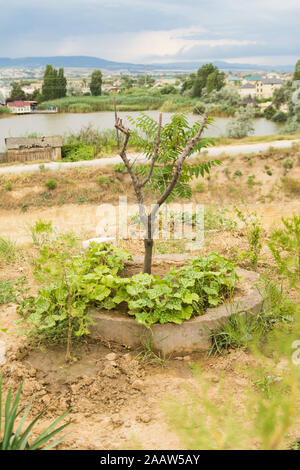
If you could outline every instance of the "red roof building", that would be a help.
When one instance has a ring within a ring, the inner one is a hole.
[[[17,114],[21,114],[30,113],[31,111],[31,106],[29,101],[27,101],[15,100],[17,101],[7,102],[7,106],[11,111],[12,113]]]

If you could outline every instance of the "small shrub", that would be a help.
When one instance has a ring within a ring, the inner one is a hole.
[[[288,118],[288,114],[281,111],[277,111],[272,117],[272,120],[275,122],[282,123],[286,122]]]
[[[300,214],[289,218],[281,218],[284,225],[284,229],[278,229],[271,234],[269,246],[275,260],[279,273],[285,275],[289,280],[291,285],[295,285],[300,278]]]
[[[88,200],[86,196],[82,195],[78,195],[77,198],[77,202],[78,204],[82,204],[83,203],[88,201],[86,200]]]
[[[12,191],[13,186],[12,183],[7,183],[5,186],[5,190],[8,191]]]
[[[249,186],[253,186],[259,184],[256,180],[256,176],[254,175],[250,175],[247,180],[247,183]]]
[[[49,234],[54,232],[52,224],[52,222],[46,222],[40,219],[34,224],[34,225],[30,227],[30,230],[34,244],[39,245],[44,241],[46,240],[49,235]]]
[[[195,186],[195,191],[201,193],[205,192],[205,186],[204,182],[197,182]]]
[[[255,116],[254,107],[251,105],[247,105],[247,107],[243,108],[242,107],[236,112],[235,117],[229,120],[227,127],[227,136],[233,138],[241,138],[249,135],[254,133],[253,120]]]
[[[99,178],[98,176],[97,182],[100,187],[106,186],[106,185],[110,184],[113,180],[111,178],[104,176],[100,176]]]
[[[235,205],[234,209],[239,219],[244,225],[246,230],[249,250],[245,253],[241,253],[240,258],[243,259],[247,258],[250,262],[251,267],[256,270],[259,258],[260,253],[262,248],[261,235],[262,230],[261,221],[255,212],[245,214],[239,209]]]
[[[21,210],[22,212],[26,212],[27,211],[30,204],[28,203],[22,203]]]
[[[236,170],[234,174],[234,176],[241,177],[243,175],[241,171],[240,170]]]
[[[67,144],[62,147],[62,159],[65,161],[73,161],[92,160],[94,157],[94,147],[85,143],[69,143],[71,144]]]
[[[283,166],[286,170],[294,168],[293,167],[293,162],[289,160],[285,160],[283,164]]]
[[[127,172],[125,165],[123,163],[119,163],[119,164],[114,165],[113,170],[114,168],[114,171],[118,173],[122,173],[122,174]]]
[[[14,291],[14,289],[12,281],[8,280],[0,280],[0,305],[2,304],[6,304],[12,302],[14,302],[16,299]]]
[[[292,195],[300,195],[300,181],[297,179],[296,179],[289,177],[283,177],[282,179],[283,187],[284,191]]]
[[[233,231],[237,228],[237,224],[232,218],[227,216],[228,210],[224,208],[222,209],[216,209],[209,207],[205,209],[204,216],[204,227],[206,231],[223,230]]]
[[[0,262],[4,261],[7,263],[11,263],[15,261],[17,248],[15,243],[7,239],[0,237]]]
[[[48,192],[46,192],[41,195],[43,196],[41,196],[43,201],[49,201],[51,198],[52,197],[50,193]]]
[[[46,181],[45,186],[49,189],[47,190],[52,190],[56,189],[57,185],[57,181],[54,179],[50,179]]]

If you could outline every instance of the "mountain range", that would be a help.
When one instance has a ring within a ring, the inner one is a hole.
[[[161,63],[143,64],[137,64],[122,62],[109,61],[101,58],[85,56],[50,56],[46,57],[35,57],[13,58],[0,58],[0,67],[19,67],[34,68],[43,67],[50,64],[56,67],[87,68],[99,68],[113,71],[120,70],[126,70],[132,72],[141,72],[153,70],[162,71],[191,71],[196,70],[209,61]],[[278,66],[266,66],[249,64],[231,63],[219,61],[213,61],[213,64],[217,66],[222,70],[233,71],[275,71],[290,72],[294,70],[294,65]]]

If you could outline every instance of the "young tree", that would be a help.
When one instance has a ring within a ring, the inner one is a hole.
[[[200,97],[205,88],[208,94],[213,90],[220,90],[225,84],[225,74],[219,71],[218,67],[213,65],[213,63],[205,64],[200,68],[198,69],[197,74],[194,81],[192,91],[192,97]]]
[[[253,120],[255,116],[255,113],[253,105],[247,105],[245,108],[241,107],[236,113],[234,118],[230,119],[230,120],[227,126],[227,133],[228,137],[235,138],[240,138],[250,135],[248,134],[253,134],[254,130],[253,124]]]
[[[296,64],[294,73],[293,80],[300,80],[300,60],[298,60]]]
[[[15,83],[14,82],[10,96],[10,99],[14,101],[15,100],[22,100],[26,99],[26,95],[24,91],[22,89],[20,85],[21,84]]]
[[[198,122],[190,127],[185,115],[176,114],[172,116],[170,122],[162,126],[162,115],[160,114],[158,123],[147,115],[142,113],[136,121],[130,118],[130,122],[138,129],[134,131],[124,126],[121,119],[116,118],[115,128],[124,134],[124,143],[120,155],[131,178],[139,206],[140,220],[145,228],[144,245],[145,249],[144,266],[144,273],[151,273],[152,255],[154,241],[155,221],[158,211],[164,202],[171,200],[175,196],[182,198],[190,198],[192,191],[189,183],[194,176],[204,176],[205,172],[209,173],[211,167],[222,162],[216,160],[199,163],[190,163],[186,161],[192,153],[208,146],[212,139],[201,138],[204,130],[213,120],[204,115],[203,122]],[[131,135],[139,151],[143,152],[149,161],[149,165],[133,165],[127,157],[127,147]],[[152,191],[158,195],[158,199],[149,212],[144,205],[144,189],[151,186]]]
[[[64,97],[66,96],[67,81],[64,75],[64,69],[60,68],[58,72],[53,66],[48,64],[46,67],[43,78],[42,91],[42,97],[43,101]]]
[[[214,73],[209,74],[206,81],[206,90],[207,94],[210,94],[213,90],[217,88],[217,72],[212,72]]]
[[[58,98],[65,97],[67,92],[67,80],[64,75],[64,70],[63,68],[59,68],[57,80],[58,87],[57,90],[57,96]]]
[[[295,287],[299,281],[300,277],[300,214],[289,218],[281,218],[284,226],[283,229],[276,229],[271,235],[269,244],[268,244],[276,262],[279,273],[284,275],[289,280],[291,287]]]
[[[53,65],[48,64],[45,69],[42,86],[42,96],[44,101],[55,98],[55,90],[57,86],[57,71],[51,66]]]
[[[277,108],[275,109],[279,109],[282,104],[286,103],[288,98],[287,99],[286,87],[284,86],[281,87],[276,89],[275,88],[272,99],[272,104]]]
[[[100,70],[95,70],[92,74],[91,78],[90,87],[91,94],[94,96],[99,96],[101,95],[102,79],[102,74]]]

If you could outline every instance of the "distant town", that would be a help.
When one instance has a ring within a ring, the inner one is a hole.
[[[0,72],[0,106],[5,106],[14,114],[25,114],[37,112],[38,98],[42,94],[43,78],[45,68],[1,67]],[[176,72],[148,72],[146,66],[144,72],[135,73],[126,71],[116,71],[102,70],[101,94],[108,95],[121,93],[129,84],[139,86],[145,85],[149,90],[167,92],[175,91],[180,93],[189,74]],[[242,99],[249,99],[249,103],[255,100],[271,100],[275,90],[293,78],[293,72],[266,72],[249,74],[241,71],[232,73],[230,71],[224,74],[226,88],[233,87]],[[92,95],[89,84],[91,79],[92,69],[86,68],[69,68],[64,68],[66,79],[66,96],[72,97]],[[22,93],[21,99],[12,99],[12,91],[15,84],[20,86]],[[57,108],[49,107],[48,112],[56,112]],[[268,102],[262,104],[262,110],[268,106]],[[281,110],[286,113],[287,107],[283,106]]]

